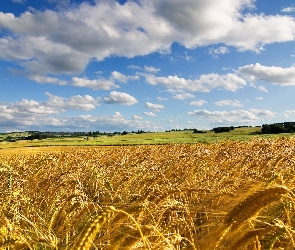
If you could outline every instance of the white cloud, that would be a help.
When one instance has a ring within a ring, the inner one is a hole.
[[[195,96],[189,93],[180,93],[182,94],[177,94],[173,96],[174,99],[183,100],[191,98],[194,98]]]
[[[180,90],[184,90],[204,92],[209,92],[213,89],[224,89],[232,91],[235,91],[245,86],[246,85],[246,81],[236,75],[231,73],[224,75],[220,75],[212,73],[213,74],[201,75],[199,79],[189,79],[181,78],[177,76],[160,77],[150,74],[140,74],[144,76],[147,82],[152,85],[156,85],[160,84],[169,89]]]
[[[266,86],[260,85],[257,87],[260,91],[267,92],[269,91],[264,87]]]
[[[51,10],[40,11],[36,10],[27,11],[18,16],[11,13],[0,13],[0,27],[2,34],[0,41],[0,59],[5,60],[10,60],[23,67],[28,75],[33,74],[48,76],[48,75],[73,74],[81,73],[92,59],[101,60],[111,56],[128,57],[142,56],[157,52],[163,53],[170,51],[171,45],[175,42],[191,49],[200,46],[219,44],[236,47],[240,50],[253,50],[258,52],[262,50],[264,45],[279,42],[294,41],[295,19],[290,16],[255,14],[249,13],[246,9],[254,7],[254,0],[205,0],[195,0],[173,1],[169,0],[133,1],[128,1],[124,4],[113,1],[95,1],[94,5],[85,1],[67,8],[61,8],[57,11]],[[70,2],[66,0],[61,1],[51,0],[52,2],[59,3],[59,7],[67,6]],[[220,47],[215,53],[226,53],[226,49]],[[286,11],[293,11],[293,7],[282,9]]]
[[[264,49],[263,47],[265,44],[269,44],[277,42],[281,42],[294,41],[295,36],[294,31],[295,26],[295,22],[293,18],[288,16],[282,16],[278,15],[274,16],[267,16],[263,14],[257,15],[246,14],[241,20],[236,22],[225,38],[224,41],[225,44],[230,45],[237,47],[241,51],[249,50],[253,50],[259,52]]]
[[[132,118],[132,119],[137,120],[142,120],[143,118],[141,116],[137,115],[133,115]]]
[[[157,97],[157,100],[162,101],[167,101],[168,99],[169,98]]]
[[[119,82],[121,82],[125,83],[131,80],[138,80],[139,78],[139,76],[127,76],[119,72],[115,71],[113,71],[111,75],[111,79],[113,79]]]
[[[79,95],[73,96],[69,98],[65,98],[53,95],[47,92],[46,93],[46,94],[49,98],[48,102],[47,102],[49,106],[56,108],[60,110],[66,110],[70,109],[77,110],[92,110],[99,106],[99,99],[96,99],[89,95],[85,95],[84,97]]]
[[[65,111],[69,109],[78,110],[92,110],[96,108],[96,107],[100,105],[99,101],[99,97],[98,99],[96,99],[89,95],[82,96],[78,95],[70,97],[71,98],[66,98],[50,94],[49,92],[46,92],[46,94],[49,98],[50,99],[46,102],[49,107],[52,107],[60,111]]]
[[[145,112],[143,113],[147,116],[155,117],[159,115],[154,114],[156,113],[150,112]]]
[[[259,63],[255,63],[257,64],[252,64],[241,67],[239,67],[238,72],[245,76],[248,80],[253,81],[262,81],[270,83],[277,85],[286,86],[295,86],[295,67],[286,68],[271,66],[272,67],[260,65]]]
[[[191,61],[191,62],[196,60],[192,57],[190,56],[189,56],[187,51],[185,51],[185,56],[184,57],[186,61]]]
[[[229,53],[229,49],[226,47],[220,47],[216,49],[211,48],[210,50],[209,48],[209,54],[213,56],[214,57],[218,57],[218,55],[222,55],[228,53]]]
[[[24,100],[23,101],[16,103],[6,105],[4,104],[0,104],[0,126],[3,131],[14,130],[12,131],[21,130],[19,131],[28,130],[35,130],[44,131],[49,129],[51,131],[92,131],[96,130],[109,132],[126,130],[129,131],[141,129],[152,131],[158,131],[162,129],[155,123],[150,122],[140,117],[135,115],[130,119],[125,118],[121,113],[117,112],[109,116],[99,115],[95,116],[91,115],[67,116],[53,116],[62,111],[55,108],[47,106],[49,103],[39,103],[34,101]],[[64,102],[68,101],[65,98]]]
[[[264,110],[254,109],[250,109],[250,113],[251,112],[256,115],[260,116],[275,117],[275,114],[269,110]]]
[[[159,73],[157,72],[162,71],[158,68],[157,68],[150,66],[144,66],[145,71],[151,73]]]
[[[256,100],[263,100],[263,97],[257,97]]]
[[[41,124],[46,125],[45,121],[48,117],[52,115],[56,115],[69,110],[82,110],[86,111],[95,109],[99,105],[99,99],[96,99],[91,96],[87,95],[83,96],[78,95],[67,98],[56,96],[46,92],[46,94],[49,98],[49,101],[39,102],[32,100],[23,99],[22,101],[13,103],[0,103],[0,127],[11,126],[20,126],[18,125],[27,126],[36,126]],[[56,118],[60,121],[61,118]],[[51,120],[52,122],[55,120]]]
[[[283,12],[295,12],[295,7],[291,6],[290,7],[286,7],[281,10]]]
[[[226,106],[239,107],[244,106],[239,102],[241,101],[235,100],[222,100],[218,102],[213,103],[217,106]]]
[[[119,92],[113,91],[109,94],[109,95],[103,98],[105,103],[109,104],[113,104],[117,103],[118,104],[130,106],[135,104],[139,102],[132,96],[126,93]]]
[[[285,111],[282,116],[286,118],[290,118],[289,117],[295,114],[295,110],[287,110],[289,111]]]
[[[199,100],[197,101],[193,101],[189,104],[192,106],[202,106],[207,103],[205,100]]]
[[[74,86],[91,88],[95,90],[108,90],[116,88],[119,88],[119,86],[115,84],[115,81],[122,83],[126,83],[130,81],[136,80],[140,80],[138,75],[134,76],[127,76],[117,71],[113,71],[108,79],[101,77],[95,80],[89,80],[88,78],[84,77],[83,78],[75,77],[72,78],[72,83],[70,83]],[[53,78],[55,79],[51,80],[57,81],[58,79]]]
[[[268,91],[264,85],[258,85],[258,87],[255,83],[251,82],[250,81],[250,86],[264,92],[268,92]],[[246,78],[250,79],[247,77],[246,77]]]
[[[102,78],[101,78],[94,80],[89,80],[89,79],[85,77],[83,78],[73,77],[72,80],[72,85],[75,86],[82,87],[91,88],[95,90],[109,90],[114,88],[118,88],[119,86],[114,83],[113,81]]]
[[[127,66],[127,68],[132,69],[138,70],[136,69],[141,70],[141,67],[134,65],[128,65],[130,66]]]
[[[59,79],[55,77],[51,77],[42,75],[29,75],[28,78],[42,84],[45,83],[49,83],[53,84],[64,85],[68,84],[67,81],[64,81]]]
[[[209,111],[205,109],[203,110],[195,110],[191,112],[187,113],[192,116],[197,116],[210,119],[213,123],[220,124],[226,124],[230,125],[241,124],[252,124],[260,119],[260,117],[267,118],[274,117],[275,115],[274,113],[268,110],[261,110],[255,109],[245,110],[223,111]]]
[[[159,109],[163,109],[164,107],[164,106],[160,104],[156,104],[148,102],[146,102],[145,106],[146,108]]]

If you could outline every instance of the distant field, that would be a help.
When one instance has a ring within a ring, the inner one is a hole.
[[[263,138],[267,138],[288,137],[293,135],[291,134],[268,135],[258,134],[260,131],[259,127],[251,127],[247,128],[237,128],[232,131],[223,133],[215,133],[211,131],[205,131],[208,133],[194,133],[190,130],[185,131],[167,132],[150,133],[107,136],[91,137],[87,140],[83,137],[74,137],[52,138],[40,140],[22,140],[14,142],[1,141],[0,144],[0,148],[14,148],[25,147],[48,146],[64,146],[109,145],[158,145],[174,143],[195,143],[199,142],[204,143],[214,143],[225,140],[248,140],[256,136]],[[0,136],[0,141],[5,137],[2,134],[2,139]],[[12,138],[15,134],[11,134]],[[15,135],[19,136],[19,133]]]

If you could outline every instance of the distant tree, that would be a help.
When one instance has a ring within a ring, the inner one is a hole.
[[[271,128],[269,124],[263,124],[261,130],[262,133],[269,134],[271,133]]]
[[[216,133],[228,132],[234,129],[234,127],[216,127],[212,129],[214,130],[213,131]]]
[[[206,133],[203,131],[201,131],[197,129],[195,129],[194,128],[193,133]]]
[[[276,123],[272,124],[263,124],[262,127],[261,132],[267,134],[273,134],[284,133],[288,131],[291,131],[290,127],[289,129],[287,129],[285,128],[283,123]]]

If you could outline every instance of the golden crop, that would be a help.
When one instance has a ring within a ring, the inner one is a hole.
[[[225,141],[214,144],[181,144],[138,146],[81,147],[41,148],[32,152],[18,152],[0,150],[0,205],[0,249],[71,249],[75,250],[98,249],[193,249],[201,250],[226,249],[295,249],[294,235],[295,225],[294,192],[295,138],[267,140],[257,138],[246,142]]]

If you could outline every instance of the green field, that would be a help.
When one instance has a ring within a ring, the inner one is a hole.
[[[79,146],[110,145],[157,145],[175,143],[215,143],[226,140],[248,140],[256,136],[264,138],[289,137],[294,134],[279,134],[275,135],[267,134],[260,134],[260,127],[244,127],[242,128],[236,128],[230,132],[220,133],[215,133],[211,131],[204,131],[207,133],[195,133],[191,130],[167,132],[151,132],[139,134],[115,135],[114,136],[104,135],[96,137],[89,137],[88,140],[84,137],[61,137],[38,140],[21,140],[13,142],[9,142],[4,140],[7,136],[15,137],[27,135],[23,133],[0,134],[0,148],[14,148],[25,147],[48,146]]]

